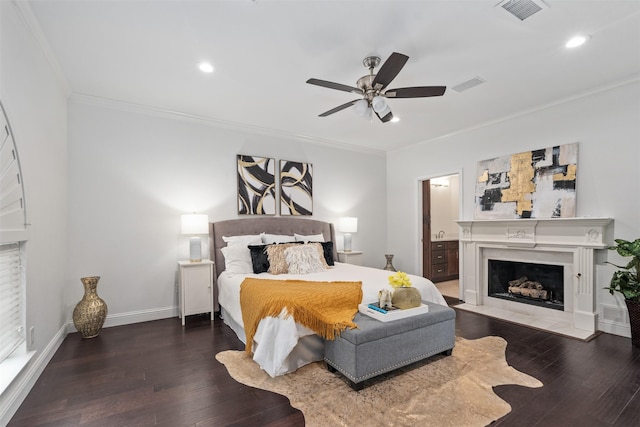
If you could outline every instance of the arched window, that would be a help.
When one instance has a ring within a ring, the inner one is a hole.
[[[26,214],[23,184],[18,154],[6,111],[0,101],[0,180],[0,363],[24,342],[25,338],[24,324],[25,320],[24,309],[25,305],[24,296],[25,277],[24,262],[26,235]]]

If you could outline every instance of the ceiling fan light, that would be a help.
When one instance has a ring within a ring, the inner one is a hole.
[[[384,108],[380,111],[376,111],[376,112],[380,117],[384,117],[391,112],[391,110],[389,106],[385,104]]]
[[[388,108],[388,107],[384,98],[385,97],[379,96],[375,96],[372,100],[372,106],[375,112],[380,113],[386,108]]]
[[[353,111],[359,116],[364,117],[367,112],[369,106],[367,100],[363,99],[356,101],[353,105]]]

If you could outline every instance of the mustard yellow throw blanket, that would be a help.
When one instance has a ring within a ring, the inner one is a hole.
[[[241,283],[240,294],[240,300],[246,338],[246,351],[251,353],[253,341],[260,320],[268,316],[277,317],[285,307],[288,316],[292,316],[295,321],[312,330],[326,339],[334,339],[337,334],[348,327],[353,328],[357,327],[353,319],[358,310],[358,305],[362,299],[361,282],[318,282],[295,280],[276,280],[247,278]]]

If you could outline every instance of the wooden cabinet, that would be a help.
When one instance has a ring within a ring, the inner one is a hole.
[[[458,279],[459,270],[458,241],[435,241],[431,243],[431,269],[432,277],[430,278],[433,282],[437,282]]]
[[[192,314],[207,313],[211,313],[211,320],[214,320],[213,301],[213,269],[214,263],[209,260],[202,260],[201,262],[179,261],[180,295],[180,316],[182,319],[182,325],[185,325],[185,317]]]

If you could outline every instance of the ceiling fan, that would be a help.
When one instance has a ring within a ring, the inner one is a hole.
[[[369,69],[369,74],[360,78],[356,83],[357,87],[311,78],[306,83],[357,94],[364,97],[346,103],[320,114],[319,117],[325,117],[352,106],[357,114],[364,117],[371,117],[373,111],[384,124],[394,118],[385,98],[411,98],[441,96],[445,93],[446,86],[426,86],[391,89],[384,90],[398,74],[410,57],[405,55],[395,52],[382,64],[376,75],[372,70],[380,64],[381,60],[378,56],[367,56],[363,61],[363,65]]]

